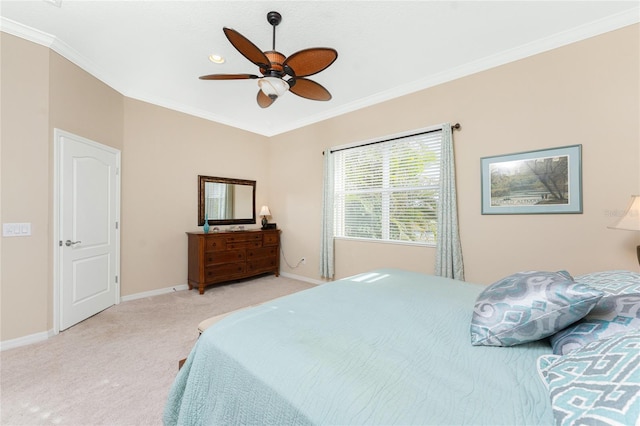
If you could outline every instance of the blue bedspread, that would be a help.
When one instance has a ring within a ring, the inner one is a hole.
[[[536,360],[539,355],[551,353],[549,344],[542,342],[505,348],[470,345],[469,327],[475,299],[484,286],[406,271],[384,269],[325,284],[231,315],[205,331],[196,344],[171,389],[164,415],[166,425],[304,424],[335,425],[552,425],[553,419],[548,393],[536,373]]]

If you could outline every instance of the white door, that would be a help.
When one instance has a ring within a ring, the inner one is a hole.
[[[57,258],[59,314],[59,330],[63,330],[119,302],[119,209],[120,181],[119,177],[120,151],[57,129],[54,134],[57,155],[56,164],[57,207],[58,215],[57,226],[58,254]]]

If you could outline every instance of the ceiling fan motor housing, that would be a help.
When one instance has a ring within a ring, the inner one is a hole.
[[[283,77],[285,73],[284,71],[283,64],[286,58],[282,53],[275,51],[267,51],[263,53],[269,60],[271,64],[269,69],[264,68],[260,68],[261,73],[264,75],[268,75],[272,76]]]

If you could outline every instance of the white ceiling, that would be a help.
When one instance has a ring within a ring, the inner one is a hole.
[[[294,1],[155,1],[1,0],[0,7],[2,31],[48,46],[126,96],[268,136],[274,135],[502,64],[635,23],[640,21],[639,1]],[[198,76],[215,73],[259,73],[256,67],[233,48],[222,32],[224,26],[235,29],[263,50],[272,50],[272,29],[265,16],[272,10],[280,12],[284,18],[277,28],[276,48],[286,56],[308,47],[333,47],[340,53],[335,63],[311,78],[326,87],[334,97],[328,102],[310,101],[288,92],[265,110],[256,105],[257,80],[203,81]],[[212,52],[226,57],[226,64],[216,65],[207,59]]]

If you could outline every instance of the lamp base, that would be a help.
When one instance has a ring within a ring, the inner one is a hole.
[[[268,224],[268,220],[263,216],[261,223],[262,225],[262,229],[266,229]]]

